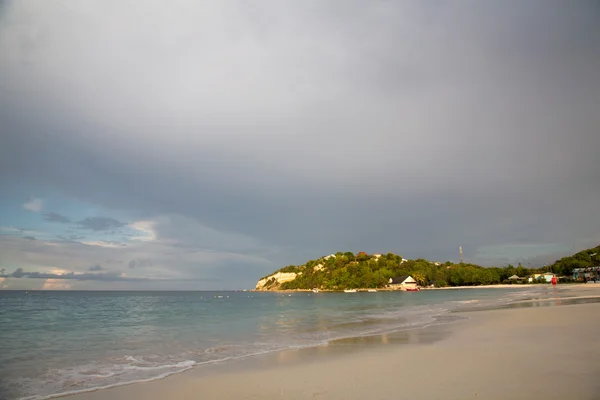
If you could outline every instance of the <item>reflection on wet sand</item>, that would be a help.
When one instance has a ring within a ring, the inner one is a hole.
[[[437,317],[437,321],[442,323],[423,328],[400,331],[369,336],[355,337],[334,340],[325,345],[313,347],[283,350],[278,352],[244,360],[240,360],[235,363],[225,363],[211,367],[214,373],[222,368],[228,371],[247,368],[249,366],[253,368],[271,367],[278,368],[282,366],[303,362],[313,362],[333,356],[347,356],[357,353],[368,351],[375,351],[382,346],[407,345],[420,345],[434,343],[446,338],[451,334],[451,328],[448,323],[462,320],[467,318],[455,315]]]
[[[587,290],[580,290],[574,297],[570,287],[555,287],[536,294],[535,296],[503,305],[498,305],[486,307],[476,307],[455,311],[458,313],[468,313],[476,311],[497,310],[501,309],[522,308],[543,307],[592,303],[596,303],[600,302],[600,296],[597,295],[597,291],[593,292],[590,290],[590,295],[586,296]]]
[[[600,302],[600,297],[568,298],[555,297],[543,298],[538,299],[526,300],[506,305],[507,306],[485,308],[462,311],[463,312],[482,311],[496,309],[523,308],[542,307],[551,307],[565,305],[596,303]]]
[[[411,329],[377,335],[356,337],[346,338],[333,341],[329,343],[328,347],[333,351],[339,347],[344,347],[361,345],[368,346],[375,344],[391,345],[404,344],[428,344],[436,342],[448,336],[449,332],[449,327],[445,324],[461,320],[466,318],[454,315],[441,316],[436,318],[436,323],[442,324],[419,329]]]

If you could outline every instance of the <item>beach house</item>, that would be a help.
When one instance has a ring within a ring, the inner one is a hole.
[[[600,280],[600,267],[587,267],[583,268],[573,268],[573,279],[577,280],[592,281],[596,281]]]
[[[539,281],[540,278],[543,282],[551,283],[552,277],[556,276],[557,280],[559,278],[555,274],[550,272],[545,272],[547,273],[539,274],[534,274],[528,278],[528,282],[531,283],[534,281]]]
[[[528,278],[528,282],[531,283],[538,280],[538,278],[542,276],[542,274],[534,274]]]
[[[406,289],[412,290],[417,289],[417,283],[415,279],[408,275],[390,278],[388,282],[390,288],[397,290],[408,290]]]

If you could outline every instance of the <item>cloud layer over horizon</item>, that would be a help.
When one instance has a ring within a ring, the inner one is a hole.
[[[600,243],[600,214],[596,212],[600,189],[600,112],[600,4],[596,1],[478,1],[452,2],[268,1],[252,6],[244,2],[147,1],[142,4],[118,1],[24,1],[5,1],[0,7],[0,191],[11,194],[0,201],[0,268],[51,274],[51,268],[80,273],[123,274],[140,280],[129,287],[206,289],[248,287],[271,270],[338,251],[396,252],[404,256],[457,261],[457,247],[463,245],[467,260],[491,266],[515,262],[546,263],[570,252]]]

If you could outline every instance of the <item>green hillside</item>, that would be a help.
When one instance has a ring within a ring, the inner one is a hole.
[[[392,253],[381,255],[371,255],[361,252],[355,255],[351,252],[340,253],[334,255],[311,260],[300,266],[290,265],[275,272],[287,273],[292,272],[298,274],[294,280],[279,285],[272,279],[265,289],[304,289],[317,288],[329,290],[340,290],[350,288],[380,288],[385,286],[390,278],[403,275],[410,275],[422,285],[429,285],[433,284],[440,287],[451,286],[494,284],[500,283],[515,274],[522,276],[529,275],[529,270],[523,267],[487,268],[472,264],[436,263],[424,259],[406,260],[400,256]]]
[[[547,268],[550,271],[563,276],[571,276],[574,268],[583,268],[591,266],[600,266],[600,245],[595,247],[581,251],[571,256],[561,258]]]
[[[352,288],[384,288],[390,278],[410,274],[422,286],[434,285],[438,287],[455,286],[469,286],[508,283],[507,278],[514,275],[525,277],[535,273],[550,271],[562,276],[571,276],[573,268],[597,265],[600,258],[590,255],[597,253],[600,257],[600,246],[560,259],[546,268],[529,269],[522,266],[488,267],[465,263],[456,264],[451,262],[439,263],[423,259],[407,260],[396,254],[375,255],[362,252],[355,254],[351,252],[339,253],[309,261],[302,265],[289,265],[263,278],[262,290],[284,290],[317,288],[327,290],[340,290]],[[281,283],[272,276],[277,273],[296,273],[295,279]]]

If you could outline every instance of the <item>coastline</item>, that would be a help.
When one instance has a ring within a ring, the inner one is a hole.
[[[423,287],[422,286],[421,290],[435,290],[478,289],[512,288],[516,289],[521,288],[533,288],[538,287],[542,288],[545,287],[550,288],[553,286],[549,283],[540,283],[532,284],[526,283],[528,284],[496,284],[490,285],[468,286],[438,287],[431,288]],[[561,284],[557,285],[562,289],[600,288],[600,283],[575,283]]]
[[[421,287],[420,290],[453,290],[474,289],[493,289],[512,288],[516,289],[521,288],[529,288],[539,286],[545,284],[494,284],[492,285],[465,286],[458,286],[436,287]]]
[[[473,289],[509,288],[524,288],[540,286],[545,284],[495,284],[493,285],[465,286],[431,287],[423,287],[419,286],[419,290],[450,290]],[[288,289],[266,290],[258,290],[254,289],[248,291],[252,292],[287,293],[293,293],[297,292],[302,293],[312,292],[312,289]],[[380,288],[374,288],[378,292],[398,292],[403,291],[402,289]],[[337,290],[319,289],[319,292],[330,293],[344,293],[344,290]],[[368,292],[371,288],[355,288],[356,292]]]
[[[460,286],[434,287],[419,287],[420,290],[452,290],[475,289],[504,289],[508,288],[513,289],[539,287],[551,287],[551,283],[542,283],[528,284],[502,284],[482,285]],[[297,292],[301,293],[312,292],[312,289],[298,289],[276,290],[260,290],[252,289],[247,292],[268,293],[293,293]],[[585,287],[589,288],[596,287],[600,287],[600,283],[569,283],[567,284],[559,284],[560,288],[580,288]],[[386,292],[392,292],[403,291],[399,289],[381,288],[376,288],[377,291]],[[343,290],[335,290],[319,289],[319,292],[330,293],[343,293]],[[368,292],[369,288],[356,288],[356,292]]]
[[[321,399],[398,398],[398,381],[408,382],[401,392],[407,398],[435,399],[482,398],[494,399],[521,398],[562,399],[566,398],[595,399],[600,395],[600,385],[595,378],[600,371],[596,361],[600,356],[600,321],[591,317],[600,311],[600,298],[600,284],[566,285],[571,293],[567,297],[542,299],[518,303],[516,307],[456,313],[464,319],[455,323],[370,337],[342,339],[320,347],[285,351],[251,358],[234,363],[197,367],[185,372],[152,382],[134,384],[68,396],[72,400],[95,400],[136,398],[159,399],[190,399],[198,397],[198,393],[207,398],[280,399]],[[546,380],[553,381],[552,385],[531,384]]]

